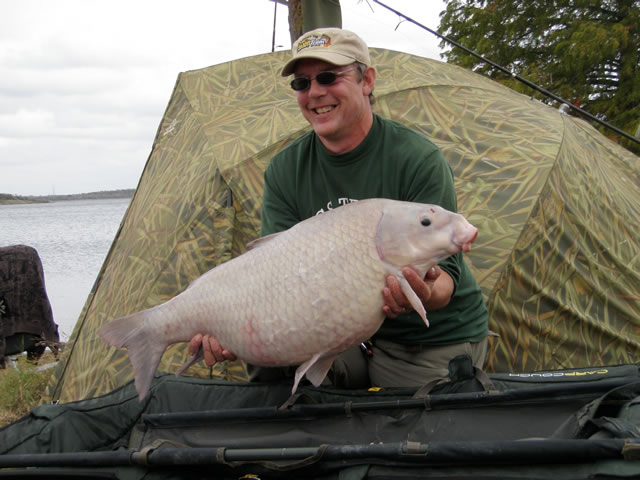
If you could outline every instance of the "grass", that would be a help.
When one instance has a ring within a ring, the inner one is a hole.
[[[27,360],[25,356],[18,356],[18,370],[10,366],[0,371],[0,427],[15,421],[28,414],[30,410],[39,404],[42,396],[53,370],[51,368],[39,372],[35,370],[38,365],[44,365],[55,361],[54,355],[47,350],[39,360],[37,365]]]

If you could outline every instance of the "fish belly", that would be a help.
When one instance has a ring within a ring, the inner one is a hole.
[[[181,328],[185,341],[197,332],[212,333],[224,347],[246,362],[257,365],[298,365],[319,352],[339,352],[370,337],[381,326],[383,298],[381,294],[386,272],[375,249],[375,231],[379,215],[374,211],[356,215],[339,215],[341,209],[321,221],[307,222],[299,228],[295,227],[261,246],[208,272],[182,294],[182,302],[191,312],[177,316],[191,319]]]

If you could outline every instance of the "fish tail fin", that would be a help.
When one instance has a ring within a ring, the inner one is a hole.
[[[136,388],[140,401],[144,399],[150,388],[154,374],[160,362],[162,356],[168,345],[162,342],[161,336],[154,333],[149,326],[153,323],[149,320],[153,313],[153,309],[150,309],[119,318],[101,327],[97,334],[107,343],[118,348],[127,348],[129,359],[133,367]]]

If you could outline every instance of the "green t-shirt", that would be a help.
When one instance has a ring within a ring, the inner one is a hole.
[[[303,220],[353,201],[369,198],[384,198],[440,205],[450,211],[458,211],[452,171],[439,149],[424,136],[396,122],[374,115],[373,125],[365,140],[353,150],[341,155],[333,155],[327,151],[313,131],[304,135],[273,157],[265,173],[262,219],[262,235],[283,231]],[[387,318],[375,336],[404,344],[446,345],[480,340],[488,335],[488,315],[480,289],[464,260],[461,252],[439,264],[453,279],[455,292],[447,307],[427,313],[431,327],[427,329],[417,313],[413,312],[393,319]]]

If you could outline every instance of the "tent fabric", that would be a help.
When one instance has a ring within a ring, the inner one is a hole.
[[[494,373],[633,363],[640,356],[640,297],[640,158],[620,147],[580,119],[574,118],[455,65],[383,49],[371,49],[372,61],[378,71],[374,111],[424,133],[440,147],[455,173],[459,209],[479,230],[479,236],[467,258],[487,300],[491,329],[500,335],[492,339],[486,369]],[[109,348],[95,335],[101,325],[120,316],[164,302],[184,290],[193,279],[211,268],[244,252],[244,245],[259,234],[263,171],[273,155],[310,128],[298,110],[293,93],[279,72],[290,53],[278,52],[246,58],[180,74],[135,194],[72,335],[67,351],[51,380],[45,398],[65,402],[103,395],[133,378],[126,351]],[[188,375],[238,380],[247,378],[241,361],[216,365],[213,370],[193,366]],[[177,345],[165,353],[159,370],[174,372],[187,358],[185,345]]]

